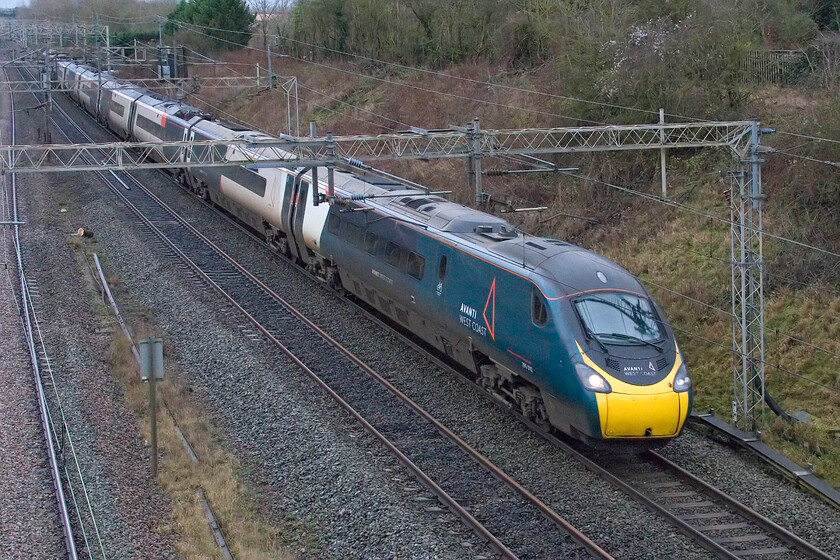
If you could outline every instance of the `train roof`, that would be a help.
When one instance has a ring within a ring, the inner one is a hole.
[[[521,232],[503,218],[458,204],[442,197],[376,174],[354,170],[352,174],[336,174],[335,188],[369,196],[373,195],[376,202],[393,212],[451,235],[477,250],[488,253],[529,271],[532,275],[554,281],[554,292],[559,290],[566,295],[585,290],[608,288],[646,293],[635,277],[617,264],[598,254],[561,240],[532,236]],[[598,272],[608,280],[605,284]]]
[[[164,113],[187,120],[197,116],[207,119],[210,115],[200,109],[183,103],[153,92],[144,91],[138,99],[138,103],[142,103]]]

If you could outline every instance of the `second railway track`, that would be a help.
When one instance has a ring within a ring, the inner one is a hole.
[[[144,227],[159,238],[161,248],[176,255],[276,344],[390,450],[445,507],[463,519],[466,524],[505,558],[612,558],[605,551],[449,430],[305,317],[172,211],[131,176],[113,174],[106,178],[112,189],[137,216]],[[444,511],[436,505],[428,504],[427,512]],[[324,344],[312,344],[318,338]]]

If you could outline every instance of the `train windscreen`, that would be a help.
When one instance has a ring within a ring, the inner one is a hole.
[[[664,338],[661,322],[650,302],[646,297],[630,293],[616,292],[600,292],[585,295],[574,302],[577,313],[588,332],[602,341],[608,341],[620,344],[645,344],[660,341]]]

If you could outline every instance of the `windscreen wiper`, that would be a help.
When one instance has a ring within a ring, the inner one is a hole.
[[[601,347],[605,354],[610,354],[610,353],[606,345],[592,332],[590,328],[584,325],[584,331],[586,335],[589,339],[593,340]]]
[[[621,333],[609,333],[604,336],[610,336],[618,339],[636,342],[654,347],[659,353],[663,353],[664,351],[663,347],[650,341],[634,336]]]

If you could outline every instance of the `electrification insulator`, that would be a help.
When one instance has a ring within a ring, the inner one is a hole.
[[[356,201],[365,200],[366,196],[362,194],[353,194],[348,197],[350,201]]]
[[[730,189],[723,189],[722,193],[728,205],[731,206],[732,204],[731,196],[731,192]]]
[[[347,163],[352,166],[363,168],[365,167],[365,164],[360,160],[353,158],[347,158]]]
[[[496,168],[492,168],[486,170],[481,173],[484,175],[490,177],[494,177],[501,176],[505,174],[506,174],[506,170]]]

